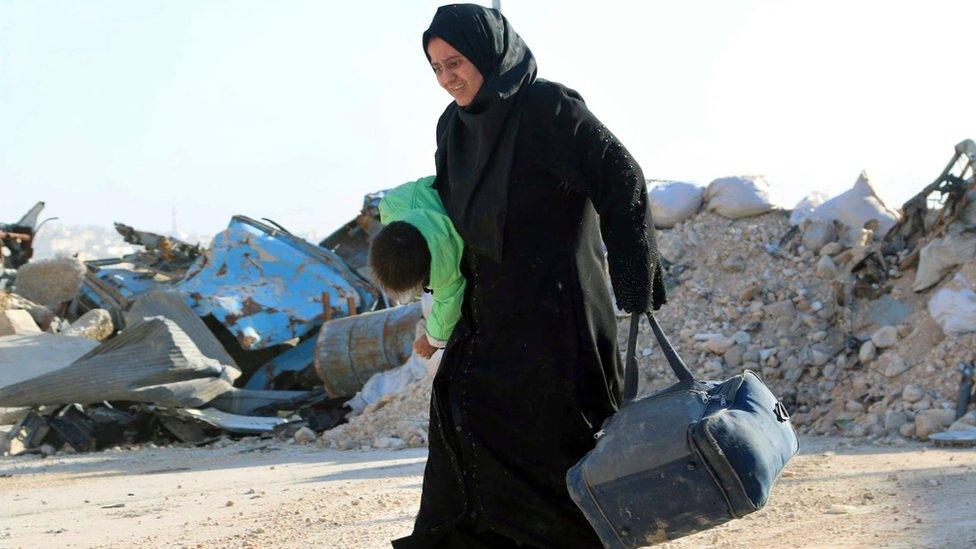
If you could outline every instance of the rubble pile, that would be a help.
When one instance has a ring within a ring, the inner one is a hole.
[[[379,228],[379,193],[367,195],[361,213],[316,245],[279,226],[236,215],[208,248],[116,223],[116,230],[135,251],[121,257],[83,261],[73,258],[30,261],[41,202],[16,223],[0,226],[0,242],[7,250],[0,278],[0,453],[49,455],[61,451],[88,451],[130,444],[208,444],[257,435],[338,449],[394,449],[427,445],[431,382],[441,354],[428,361],[412,354],[412,341],[423,334],[431,299],[401,305],[373,284],[366,260],[369,239]],[[834,198],[811,194],[792,211],[776,209],[768,200],[768,182],[757,176],[719,178],[705,189],[687,183],[665,182],[649,196],[665,222],[658,235],[670,303],[657,313],[660,323],[697,377],[721,381],[747,368],[760,374],[789,409],[799,432],[843,435],[895,442],[907,437],[948,441],[976,441],[976,411],[970,411],[976,372],[976,144],[968,140],[957,145],[955,155],[938,179],[897,211],[882,204],[864,173],[850,190]],[[643,323],[638,348],[642,394],[653,393],[675,380],[647,325]],[[624,349],[628,318],[620,316],[619,343]]]

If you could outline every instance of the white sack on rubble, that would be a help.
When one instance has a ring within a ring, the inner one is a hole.
[[[656,228],[661,229],[668,229],[696,214],[702,205],[704,189],[699,185],[687,182],[652,180],[647,183],[654,186],[648,192],[653,221]]]
[[[437,369],[444,350],[437,350],[429,360],[413,353],[405,363],[392,369],[377,373],[370,377],[359,392],[344,404],[351,408],[354,414],[361,413],[366,406],[377,402],[386,396],[398,393],[410,385],[434,373]],[[433,302],[432,294],[424,293],[421,297],[421,303],[423,318],[417,323],[416,332],[416,337],[426,333],[426,319],[430,313]]]
[[[900,214],[896,211],[888,208],[877,195],[872,186],[866,173],[862,172],[851,189],[839,195],[828,200],[818,207],[810,214],[810,218],[825,220],[837,220],[852,228],[863,228],[865,223],[873,219],[877,219],[879,223],[879,228],[875,234],[875,238],[882,238],[896,223],[900,218]]]
[[[704,198],[706,205],[706,210],[713,211],[726,218],[735,219],[757,215],[771,211],[776,208],[770,199],[770,186],[763,176],[736,176],[716,179],[710,183],[704,193]]]
[[[790,215],[789,222],[791,226],[800,226],[806,219],[810,217],[817,208],[829,199],[828,195],[821,191],[814,191],[809,195],[800,200],[793,208]]]
[[[922,248],[919,255],[919,262],[912,288],[915,292],[920,292],[938,283],[951,269],[968,261],[976,258],[976,236],[956,232],[931,241]]]
[[[958,272],[947,284],[936,292],[930,300],[928,306],[929,312],[932,317],[941,327],[944,333],[951,336],[956,336],[976,331],[976,291],[974,291],[975,282]]]

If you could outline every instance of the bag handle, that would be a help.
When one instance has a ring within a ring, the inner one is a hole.
[[[624,391],[623,396],[625,402],[633,400],[636,396],[639,382],[636,355],[636,346],[641,313],[632,313],[628,341],[624,381]],[[680,381],[687,381],[696,379],[684,363],[662,330],[652,313],[648,312],[646,314],[655,336],[673,372]]]

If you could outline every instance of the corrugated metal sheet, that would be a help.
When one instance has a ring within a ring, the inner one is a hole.
[[[335,254],[276,228],[243,216],[235,216],[226,230],[215,236],[212,247],[199,257],[176,288],[188,295],[189,304],[199,316],[213,315],[236,336],[243,349],[254,350],[280,344],[304,335],[322,323],[326,317],[336,318],[371,310],[379,295],[367,281],[353,271]]]
[[[205,324],[187,304],[185,295],[179,292],[173,291],[153,290],[139,296],[125,316],[125,327],[131,327],[146,318],[157,316],[162,316],[175,322],[192,341],[204,356],[211,358],[224,365],[238,367],[235,362]]]
[[[204,356],[177,324],[167,319],[155,318],[135,325],[100,345],[65,368],[0,389],[0,406],[30,406],[77,403],[86,404],[108,400],[145,402],[178,407],[193,407],[202,405],[230,389],[239,371]]]

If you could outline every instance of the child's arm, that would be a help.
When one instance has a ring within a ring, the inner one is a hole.
[[[445,347],[461,315],[461,306],[464,296],[466,281],[460,273],[447,284],[433,289],[433,302],[427,325],[427,336],[430,344],[439,348]]]

